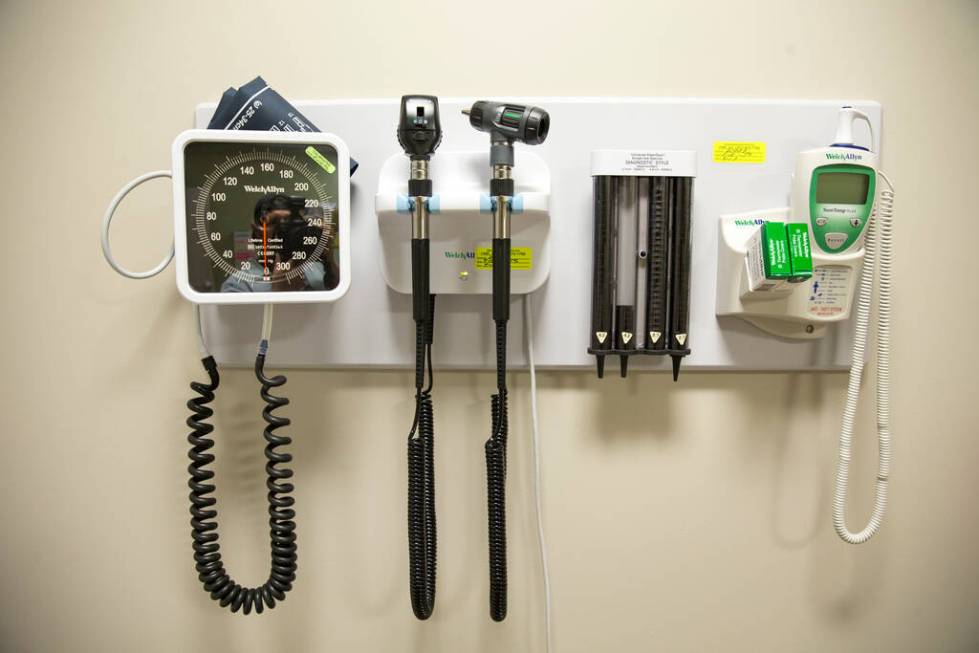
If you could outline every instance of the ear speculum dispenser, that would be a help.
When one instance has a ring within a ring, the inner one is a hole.
[[[678,379],[681,359],[689,354],[692,189],[696,166],[694,152],[654,152],[600,150],[592,152],[592,170],[594,182],[594,233],[591,324],[589,353],[595,355],[598,377],[604,377],[605,356],[619,356],[620,375],[626,378],[630,358],[636,355],[671,356],[674,380]]]

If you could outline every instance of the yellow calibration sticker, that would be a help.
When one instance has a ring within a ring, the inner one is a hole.
[[[511,247],[511,270],[528,270],[532,269],[533,263],[533,248],[529,247]],[[493,270],[493,253],[491,247],[476,247],[475,254],[474,267],[478,270]]]
[[[718,163],[764,163],[766,159],[766,144],[762,142],[739,142],[717,141],[713,143],[713,162]]]
[[[312,146],[308,146],[305,151],[308,156],[320,166],[329,174],[333,174],[335,172],[336,168],[328,159]]]

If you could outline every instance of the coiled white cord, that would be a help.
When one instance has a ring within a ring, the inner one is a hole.
[[[884,173],[878,172],[878,176],[884,180],[888,188],[881,191],[876,208],[867,227],[864,262],[861,277],[850,373],[839,443],[839,456],[833,505],[833,525],[840,538],[851,544],[865,543],[880,530],[886,506],[891,457],[890,408],[889,402],[890,378],[890,333],[893,205],[894,201],[894,187]],[[876,361],[877,383],[876,415],[878,439],[878,467],[873,511],[867,524],[861,531],[854,533],[847,529],[845,511],[849,471],[852,454],[852,439],[863,371],[876,262],[878,272],[877,357]]]
[[[132,271],[120,265],[115,259],[111,251],[109,240],[109,231],[114,214],[122,200],[135,188],[150,180],[163,177],[172,178],[171,170],[158,170],[141,175],[128,182],[111,200],[103,218],[101,229],[101,246],[105,259],[116,272],[125,277],[136,279],[143,279],[155,276],[164,270],[175,256],[175,248],[172,241],[168,254],[157,266],[145,271]]]
[[[274,310],[274,304],[265,304],[263,310],[262,334],[259,349],[260,354],[265,355],[268,350],[272,327]]]
[[[541,487],[541,456],[537,399],[536,372],[533,345],[533,325],[531,305],[531,296],[528,292],[523,299],[524,325],[524,333],[530,380],[530,387],[534,474],[534,490],[538,536],[539,552],[542,570],[544,595],[545,639],[545,653],[551,653],[551,592],[549,578],[549,571],[543,522]]]

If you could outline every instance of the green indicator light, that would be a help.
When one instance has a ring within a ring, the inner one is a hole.
[[[312,146],[308,146],[305,151],[307,155],[328,173],[332,174],[336,171],[336,167],[331,162]]]

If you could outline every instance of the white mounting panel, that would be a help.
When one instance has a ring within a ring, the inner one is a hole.
[[[518,99],[550,111],[552,128],[545,143],[532,149],[548,163],[551,175],[551,270],[546,284],[534,293],[535,353],[540,367],[594,369],[594,358],[586,353],[590,323],[593,210],[590,154],[595,149],[697,150],[698,170],[693,192],[692,267],[690,338],[692,354],[683,361],[683,370],[830,370],[847,368],[853,321],[831,327],[823,340],[798,342],[772,337],[739,319],[715,317],[716,244],[718,215],[787,204],[797,152],[829,144],[834,136],[839,106],[852,105],[869,114],[876,134],[881,134],[881,109],[879,103],[853,100],[815,101],[618,98],[525,98]],[[343,137],[360,166],[351,181],[352,285],[346,296],[336,303],[320,305],[281,305],[277,309],[269,361],[279,367],[347,367],[410,368],[413,364],[414,335],[410,297],[389,289],[380,270],[381,247],[373,204],[380,166],[399,149],[395,134],[400,100],[297,101],[296,107],[318,127]],[[491,369],[495,367],[489,297],[457,295],[437,298],[434,355],[437,368]],[[211,306],[204,309],[205,332],[210,348],[222,364],[252,366],[261,325],[261,309],[254,306]],[[459,111],[474,99],[507,99],[489,96],[485,98],[439,99],[444,136],[441,150],[471,151],[489,147],[488,136],[473,129]],[[766,142],[766,163],[712,163],[714,141]],[[520,297],[514,297],[510,327],[509,362],[515,366],[524,365]],[[669,370],[669,358],[633,356],[629,370]],[[205,128],[216,106],[212,103],[198,106],[194,125]]]

